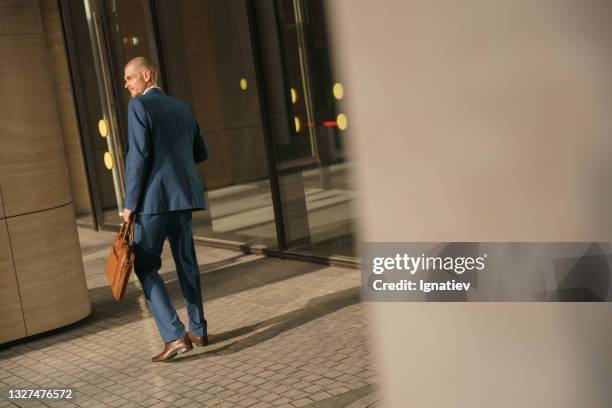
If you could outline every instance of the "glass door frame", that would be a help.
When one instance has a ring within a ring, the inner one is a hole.
[[[85,10],[88,24],[95,70],[98,81],[99,94],[101,98],[101,102],[103,118],[107,123],[108,131],[106,138],[108,145],[108,152],[111,156],[114,188],[118,213],[123,210],[125,178],[125,170],[123,161],[124,149],[120,134],[115,96],[113,89],[112,63],[109,58],[111,54],[107,43],[108,31],[105,27],[104,8],[99,0],[85,0]],[[104,214],[100,213],[98,219],[98,224],[104,225]]]
[[[81,152],[83,159],[87,185],[87,190],[89,199],[91,224],[87,223],[80,223],[77,218],[77,226],[99,230],[100,217],[103,212],[101,202],[97,197],[96,193],[99,189],[94,162],[94,150],[91,141],[92,136],[87,126],[87,116],[83,109],[86,103],[86,97],[83,91],[84,87],[82,79],[78,69],[77,48],[75,42],[75,35],[69,9],[70,5],[70,0],[58,0],[62,28],[64,36],[72,89],[73,99],[79,129],[79,133],[81,144]]]
[[[106,137],[108,144],[108,151],[112,158],[113,168],[113,181],[118,214],[117,223],[109,223],[105,218],[99,186],[90,183],[90,192],[95,210],[95,223],[97,229],[116,230],[120,221],[119,217],[123,209],[125,193],[125,166],[124,159],[127,148],[127,135],[122,134],[122,128],[126,128],[128,124],[122,124],[122,117],[118,110],[120,105],[118,101],[122,97],[120,93],[123,89],[123,77],[119,78],[114,71],[116,67],[122,65],[124,61],[116,61],[111,42],[117,38],[112,30],[109,13],[116,9],[116,0],[83,0],[86,14],[96,75],[98,79],[98,87],[103,118],[107,122],[109,130]],[[145,12],[146,23],[151,29],[147,30],[147,39],[152,46],[153,59],[157,63],[157,53],[159,49],[152,4],[151,0],[142,0]],[[163,83],[163,75],[159,75],[160,84]],[[84,134],[81,139],[87,139]]]

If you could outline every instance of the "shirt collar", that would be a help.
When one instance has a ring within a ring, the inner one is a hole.
[[[144,90],[143,95],[145,95],[151,90],[156,88],[161,90],[162,89],[158,86],[152,86]]]

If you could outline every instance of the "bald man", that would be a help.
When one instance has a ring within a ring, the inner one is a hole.
[[[125,88],[130,92],[131,98],[128,108],[128,149],[126,155],[126,175],[124,221],[134,220],[135,261],[134,270],[140,281],[150,310],[153,315],[164,344],[162,352],[152,358],[153,362],[165,361],[192,349],[193,345],[204,346],[208,344],[207,325],[204,315],[199,272],[192,233],[192,211],[206,209],[201,181],[195,164],[208,158],[207,145],[188,105],[180,100],[167,96],[157,85],[157,71],[153,64],[141,56],[130,60],[125,67]],[[170,299],[163,280],[158,273],[161,263],[161,253],[166,236],[169,241],[182,294],[186,303],[190,330],[186,331]]]

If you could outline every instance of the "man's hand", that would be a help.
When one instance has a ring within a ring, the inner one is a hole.
[[[125,222],[129,222],[132,216],[132,212],[130,209],[126,208],[124,208],[123,213],[123,218]]]

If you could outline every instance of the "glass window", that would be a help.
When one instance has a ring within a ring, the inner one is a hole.
[[[189,103],[208,142],[210,150],[210,158],[198,167],[204,184],[209,211],[194,212],[194,234],[202,236],[258,244],[273,247],[277,245],[275,225],[267,162],[253,62],[249,27],[245,2],[241,0],[209,1],[195,0],[159,1],[155,5],[159,28],[163,72],[168,93]]]
[[[355,194],[349,183],[349,164],[346,159],[344,147],[349,135],[348,119],[342,108],[344,89],[341,79],[335,77],[331,66],[323,0],[276,1],[280,38],[280,52],[284,65],[289,121],[289,139],[276,136],[279,179],[285,224],[293,226],[286,231],[289,249],[313,252],[319,255],[330,255],[357,256],[356,234],[353,206]]]

